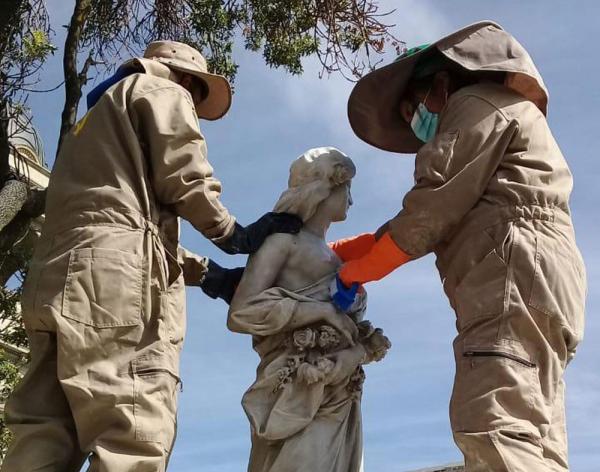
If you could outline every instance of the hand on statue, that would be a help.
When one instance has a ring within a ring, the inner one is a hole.
[[[301,219],[294,215],[287,213],[268,212],[255,222],[245,227],[236,222],[232,235],[227,239],[218,243],[217,246],[228,254],[252,254],[260,248],[267,237],[275,233],[286,233],[295,234],[299,232],[303,223]]]
[[[212,298],[221,298],[228,304],[230,304],[244,272],[244,268],[240,267],[232,269],[223,268],[213,261],[209,259],[206,273],[200,287],[206,295]]]
[[[335,363],[334,367],[329,373],[325,381],[328,384],[336,384],[350,377],[359,365],[361,365],[366,356],[366,352],[364,348],[361,344],[357,344],[349,348],[338,351],[326,357]]]

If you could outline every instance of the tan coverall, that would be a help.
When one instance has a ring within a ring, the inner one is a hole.
[[[483,83],[464,88],[453,94],[441,115],[437,134],[432,141],[422,146],[416,157],[415,186],[405,197],[403,210],[388,223],[394,239],[403,250],[418,257],[434,250],[445,291],[456,313],[458,334],[454,343],[456,373],[450,411],[454,439],[465,455],[467,472],[539,472],[568,470],[565,422],[563,373],[583,334],[586,282],[584,265],[575,241],[568,203],[572,185],[571,174],[540,110],[516,92],[497,84]]]
[[[28,373],[7,404],[6,421],[16,436],[2,468],[2,472],[79,471],[84,458],[91,454],[90,471],[164,471],[175,436],[179,359],[185,329],[184,280],[199,281],[205,270],[204,260],[183,251],[178,251],[178,215],[188,220],[195,228],[214,241],[230,236],[235,221],[219,201],[221,185],[213,176],[190,94],[170,79],[171,71],[158,62],[146,66],[146,73],[132,74],[109,89],[67,137],[55,164],[49,190],[42,238],[31,264],[23,298],[23,315],[30,341],[32,361]]]

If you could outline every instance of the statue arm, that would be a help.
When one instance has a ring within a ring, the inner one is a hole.
[[[256,253],[249,257],[248,262],[231,304],[231,310],[235,310],[244,305],[247,300],[274,286],[278,276],[283,268],[288,257],[292,241],[292,236],[285,234],[275,234],[268,238]]]

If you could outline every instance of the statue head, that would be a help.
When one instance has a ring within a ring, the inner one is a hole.
[[[296,215],[306,222],[316,213],[318,208],[329,213],[333,221],[340,221],[345,219],[348,206],[352,204],[350,193],[350,183],[356,172],[354,164],[349,157],[334,147],[321,147],[308,150],[291,164],[287,190],[283,192],[275,206],[274,211],[291,213]]]

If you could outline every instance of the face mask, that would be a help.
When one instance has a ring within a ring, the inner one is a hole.
[[[411,127],[417,138],[426,143],[432,140],[435,135],[437,129],[439,114],[430,112],[426,107],[424,103],[426,102],[428,94],[423,102],[419,103],[411,121]]]

